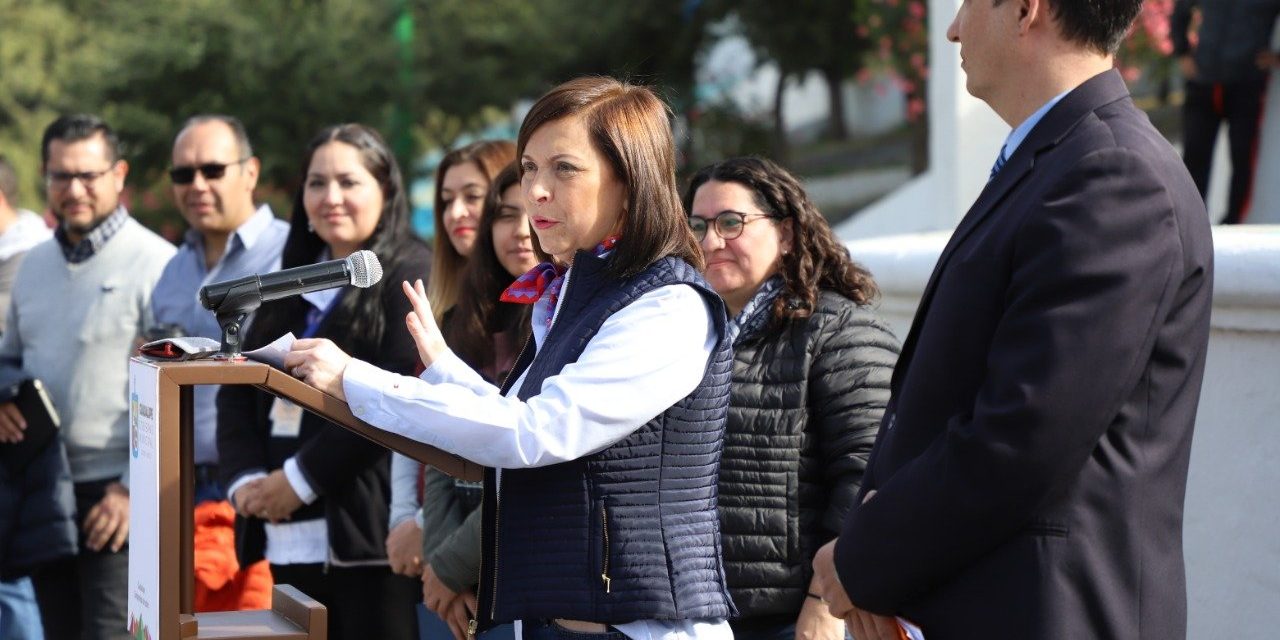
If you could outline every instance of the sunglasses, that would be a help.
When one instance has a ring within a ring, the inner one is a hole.
[[[246,157],[230,164],[216,163],[207,163],[195,166],[177,166],[170,168],[168,172],[171,180],[174,184],[183,185],[191,184],[194,180],[197,172],[208,181],[220,179],[224,176],[228,167],[245,163],[251,158]]]

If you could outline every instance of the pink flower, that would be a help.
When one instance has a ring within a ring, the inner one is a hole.
[[[915,122],[924,114],[925,108],[925,104],[923,98],[912,98],[907,101],[906,108],[907,112],[906,115],[908,122]]]

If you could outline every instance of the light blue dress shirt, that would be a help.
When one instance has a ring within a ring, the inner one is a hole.
[[[1016,150],[1043,117],[1071,91],[1069,90],[1055,96],[1010,132],[1005,142],[1003,156],[1006,160],[1012,157]]]
[[[229,237],[223,255],[211,270],[206,268],[203,235],[193,230],[188,232],[184,243],[166,266],[150,299],[156,323],[179,325],[186,336],[200,336],[221,340],[221,330],[213,313],[202,306],[197,293],[203,285],[254,274],[259,274],[279,270],[282,250],[289,230],[289,224],[275,217],[269,206],[263,205]],[[218,460],[216,444],[216,401],[217,385],[199,385],[194,390],[194,463],[199,464],[215,464]]]

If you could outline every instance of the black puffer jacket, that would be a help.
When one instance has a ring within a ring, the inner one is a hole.
[[[889,394],[889,383],[900,345],[886,324],[870,307],[861,306],[838,294],[823,291],[811,318],[785,324],[780,333],[741,336],[736,345],[725,448],[722,455],[719,496],[724,561],[730,591],[744,622],[763,616],[797,617],[812,577],[811,561],[818,548],[839,534],[841,521],[853,505]]]

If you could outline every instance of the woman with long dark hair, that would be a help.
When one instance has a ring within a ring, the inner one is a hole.
[[[465,282],[456,305],[443,317],[442,332],[457,355],[489,382],[497,384],[504,380],[529,333],[528,306],[499,300],[504,290],[538,263],[514,162],[495,176],[484,207]],[[457,640],[465,640],[468,622],[475,607],[475,591],[481,554],[480,505],[483,484],[458,480],[428,468],[423,480],[423,597],[427,607],[444,619]],[[485,634],[491,640],[512,635],[506,624]]]
[[[522,638],[638,639],[729,638],[727,619],[735,613],[724,579],[716,503],[717,474],[726,413],[731,356],[722,301],[699,274],[703,259],[684,218],[677,186],[669,109],[649,89],[591,76],[564,83],[537,100],[522,124],[517,144],[523,196],[544,261],[505,290],[503,299],[532,304],[530,336],[501,388],[488,383],[457,357],[436,325],[421,283],[403,284],[415,310],[406,320],[426,369],[419,378],[397,375],[352,357],[325,340],[300,340],[284,361],[294,374],[348,401],[367,423],[419,440],[492,468],[484,482],[483,535],[476,627],[519,620]]]
[[[465,290],[466,267],[479,237],[482,208],[494,176],[514,159],[514,144],[506,140],[480,140],[452,150],[444,155],[436,169],[433,213],[435,226],[432,277],[427,283],[427,294],[442,326],[447,330],[450,324],[444,319]],[[421,522],[423,464],[397,453],[392,455],[392,485],[390,518],[386,549],[392,570],[400,575],[420,577],[424,571],[422,548],[423,532]],[[423,600],[429,600],[425,593],[433,583],[427,575]]]
[[[330,638],[414,638],[413,602],[417,599],[417,583],[390,571],[385,551],[389,493],[388,453],[385,449],[278,398],[246,386],[223,386],[218,398],[218,440],[222,480],[237,511],[237,551],[243,565],[266,557],[276,581],[293,585],[328,607]],[[410,231],[407,201],[400,171],[387,145],[373,129],[355,123],[324,128],[309,144],[302,165],[304,181],[295,198],[290,232],[283,251],[282,267],[289,268],[347,256],[362,248],[376,253],[387,276],[370,288],[343,287],[265,303],[258,311],[244,341],[249,348],[265,344],[288,332],[305,337],[324,336],[390,371],[412,374],[417,363],[413,343],[401,323],[411,308],[396,284],[404,279],[426,277],[431,251]]]
[[[436,169],[433,213],[435,234],[431,281],[427,283],[428,296],[439,318],[452,307],[458,299],[465,276],[465,268],[478,236],[478,224],[483,204],[491,182],[499,171],[514,160],[515,145],[508,140],[480,140],[455,149],[445,154]]]
[[[900,345],[871,305],[879,292],[869,272],[853,261],[794,175],[767,159],[749,157],[728,159],[698,171],[683,196],[689,224],[704,253],[707,280],[727,303],[735,353],[728,422],[718,484],[726,579],[741,616],[731,621],[736,640],[839,640],[845,637],[844,621],[832,616],[811,587],[812,559],[818,548],[839,534],[843,518],[851,510],[889,395],[889,382]]]

